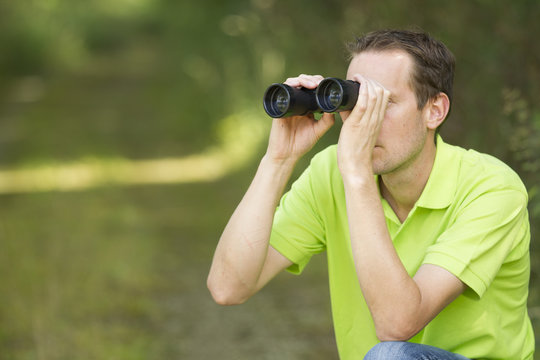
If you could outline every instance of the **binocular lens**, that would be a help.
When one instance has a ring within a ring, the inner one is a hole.
[[[275,89],[271,95],[271,105],[276,113],[285,113],[287,110],[289,106],[289,102],[290,98],[288,93],[282,88],[281,89],[280,87]]]
[[[263,104],[266,112],[273,118],[279,118],[284,116],[289,110],[291,97],[286,85],[282,84],[272,84],[266,91]]]
[[[319,110],[315,97],[315,91],[310,89],[300,88],[294,88],[284,84],[274,84],[268,87],[264,95],[263,103],[265,111],[273,118],[279,118],[297,115],[304,115],[311,112],[321,111]]]
[[[329,93],[324,95],[328,97],[324,100],[327,102],[333,107],[338,107],[341,102],[343,95],[340,88],[337,84],[333,83],[332,82],[327,91]]]
[[[332,112],[350,110],[354,107],[358,96],[359,83],[349,80],[343,80],[335,78],[325,78],[319,85],[316,91],[316,99],[321,109],[325,112]]]

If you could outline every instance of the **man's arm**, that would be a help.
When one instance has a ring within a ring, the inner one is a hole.
[[[367,304],[372,315],[378,338],[382,341],[407,340],[413,336],[432,320],[440,311],[464,291],[466,287],[457,277],[442,268],[432,265],[422,265],[415,276],[411,278],[400,260],[391,240],[386,224],[378,187],[374,180],[372,165],[372,154],[381,124],[384,118],[389,94],[382,86],[371,80],[359,76],[356,80],[362,83],[357,104],[351,113],[345,117],[338,145],[338,162],[344,183],[348,219],[352,250],[358,279]]]
[[[387,230],[377,187],[371,176],[371,182],[362,185],[349,182],[345,186],[352,247],[358,278],[365,298],[373,318],[378,338],[382,341],[399,341],[408,340],[427,325],[440,311],[464,291],[466,287],[457,277],[440,267],[429,264],[422,264],[413,279],[409,276],[396,252]]]
[[[215,252],[207,283],[209,289],[215,301],[221,304],[238,304],[245,301],[259,290],[273,277],[293,263],[269,245],[274,213],[284,189],[299,158],[309,151],[318,140],[334,124],[334,115],[325,113],[319,121],[314,120],[313,113],[305,116],[295,116],[283,119],[274,119],[272,127],[267,151],[247,192],[230,219],[221,237]],[[323,77],[302,75],[296,78],[287,79],[286,83],[293,87],[315,88]]]
[[[207,283],[213,297],[217,303],[224,305],[238,304],[244,302],[266,284],[272,277],[285,268],[291,265],[290,261],[273,249],[269,250],[269,240],[274,212],[293,168],[293,164],[276,164],[266,157],[262,160],[252,183],[244,197],[233,214],[223,233],[217,246]]]

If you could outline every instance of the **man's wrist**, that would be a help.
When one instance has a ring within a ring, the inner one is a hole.
[[[347,171],[341,173],[344,184],[345,187],[360,188],[364,188],[369,186],[374,183],[374,176],[371,168],[366,167],[364,168],[360,168],[353,171]]]
[[[298,161],[292,158],[282,159],[276,159],[266,154],[262,159],[259,165],[259,172],[266,178],[270,181],[275,184],[279,184],[279,187],[284,187],[288,181],[291,176],[297,162]]]
[[[263,157],[261,161],[261,166],[269,167],[277,171],[292,171],[299,159],[294,157],[281,158],[277,158],[273,157],[267,153]]]

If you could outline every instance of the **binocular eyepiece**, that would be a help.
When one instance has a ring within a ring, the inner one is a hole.
[[[296,115],[304,115],[315,112],[331,112],[351,110],[355,105],[357,100],[360,83],[350,80],[343,80],[335,78],[325,78],[316,89],[298,88],[294,88],[282,83],[273,84],[267,88],[264,95],[263,102],[264,108],[267,114],[273,118],[281,118]]]

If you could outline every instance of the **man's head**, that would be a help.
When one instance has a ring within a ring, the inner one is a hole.
[[[447,95],[451,104],[455,60],[454,56],[445,45],[423,32],[402,30],[380,30],[369,33],[351,42],[347,45],[351,59],[363,52],[370,51],[379,52],[377,51],[400,50],[410,55],[414,65],[410,75],[410,85],[416,96],[418,110],[422,109],[428,101],[442,92]]]
[[[407,31],[377,31],[358,39],[350,47],[352,56],[347,72],[347,79],[362,82],[361,78],[373,80],[391,93],[379,130],[373,152],[373,169],[376,174],[384,175],[397,174],[409,171],[414,174],[431,167],[436,148],[436,133],[448,114],[450,103],[454,62],[452,54],[440,43],[423,33]],[[343,112],[341,117],[346,120],[351,112]]]

